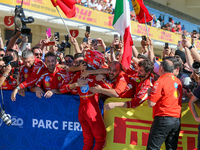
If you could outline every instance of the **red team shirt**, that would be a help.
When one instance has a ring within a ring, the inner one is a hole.
[[[150,75],[146,80],[142,81],[141,82],[139,77],[133,77],[133,80],[137,83],[136,92],[133,99],[130,101],[126,102],[127,104],[127,108],[135,108],[139,106],[141,104],[146,100],[148,99],[148,92],[147,94],[148,89],[153,87],[154,80],[153,75],[154,74],[150,74]]]
[[[159,79],[155,82],[151,92],[150,99],[150,101],[155,102],[156,104],[153,108],[153,118],[156,116],[167,116],[179,118],[181,117],[181,113],[182,95],[182,85],[180,80],[172,73],[167,73],[159,77]]]
[[[16,88],[17,84],[17,80],[12,77],[14,76],[10,75],[8,79],[7,77],[2,85],[2,89],[5,90],[14,90]],[[2,76],[1,74],[0,77]]]
[[[30,68],[28,68],[24,65],[20,67],[20,80],[19,78],[20,83],[19,85],[21,89],[34,85],[37,80],[38,80],[41,75],[41,74],[45,69],[46,68],[44,64],[40,59],[36,58],[35,59],[34,65]]]
[[[56,71],[52,73],[51,74],[46,67],[45,71],[42,74],[38,80],[35,84],[45,91],[45,92],[49,90],[58,89],[60,89],[60,85],[61,87],[62,82],[64,79],[66,72],[66,71],[61,68],[56,67]]]

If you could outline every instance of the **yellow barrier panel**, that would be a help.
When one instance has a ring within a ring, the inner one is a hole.
[[[83,6],[77,5],[76,6],[76,15],[75,17],[70,19],[75,21],[80,22],[87,24],[89,24],[100,27],[115,30],[112,26],[113,19],[113,15],[103,12],[91,9]],[[45,14],[59,17],[59,16],[56,10],[53,6],[50,0],[24,0],[23,8]],[[160,29],[154,27],[148,26],[148,29],[150,38],[159,41],[166,42],[177,45],[179,43],[177,42],[181,40],[181,35],[176,33],[171,32]],[[139,24],[138,22],[132,21],[131,22],[131,34],[140,36],[142,35],[146,35],[146,28],[144,24]],[[14,7],[21,4],[21,0],[0,0],[0,3],[13,6]],[[200,42],[198,39],[195,44],[198,50],[200,50]],[[61,14],[65,19],[66,17],[62,11],[60,10]]]
[[[146,149],[150,128],[153,120],[152,115],[152,110],[153,109],[148,106],[147,102],[146,102],[142,104],[142,105],[135,109],[129,108],[130,109],[124,108],[116,108],[108,111],[104,111],[104,119],[107,132],[107,142],[106,146],[103,150],[142,150]],[[195,150],[197,146],[198,134],[198,124],[193,118],[192,114],[191,114],[189,109],[188,104],[184,103],[186,104],[182,104],[181,130],[179,136],[178,146],[177,150]],[[127,101],[131,99],[110,98],[106,100],[105,104],[109,102],[123,101]],[[165,150],[165,148],[164,143],[161,148],[161,150]]]

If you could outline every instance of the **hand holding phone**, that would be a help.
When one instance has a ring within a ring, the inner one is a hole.
[[[51,36],[51,28],[46,28],[46,34],[48,37],[49,39]]]
[[[54,37],[56,37],[56,41],[59,41],[59,32],[54,32]]]

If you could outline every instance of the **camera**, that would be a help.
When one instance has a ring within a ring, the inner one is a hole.
[[[165,49],[168,49],[169,48],[169,44],[167,43],[165,43]]]
[[[5,63],[5,67],[10,64],[12,67],[18,67],[18,62],[17,61],[12,61],[13,60],[13,57],[12,56],[5,56],[3,57],[3,60]],[[12,61],[12,62],[11,61]]]
[[[32,17],[30,17],[26,18],[23,10],[22,6],[18,5],[16,5],[15,10],[15,17],[16,17],[20,18],[22,25],[21,33],[26,36],[30,35],[31,31],[31,29],[26,27],[27,22],[28,23],[30,23],[34,22],[34,18]]]
[[[195,92],[193,91],[198,87],[198,83],[196,82],[190,82],[190,84],[186,86],[187,85],[183,85],[183,88],[187,90],[188,93],[190,89],[191,92]]]
[[[11,117],[8,113],[7,115],[4,110],[3,111],[1,107],[0,117],[6,124],[6,125],[10,126],[12,124]]]
[[[69,36],[67,35],[65,35],[65,38],[66,42],[62,42],[62,43],[57,45],[58,47],[58,51],[63,53],[65,50],[65,48],[70,48],[71,46],[71,44],[69,42]]]

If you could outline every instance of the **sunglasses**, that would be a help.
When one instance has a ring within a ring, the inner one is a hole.
[[[39,56],[38,55],[42,56],[42,53],[34,53],[35,56]]]
[[[4,57],[4,54],[0,54],[0,57]]]

